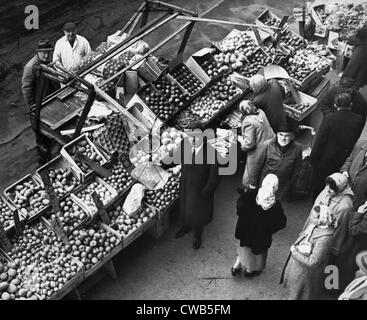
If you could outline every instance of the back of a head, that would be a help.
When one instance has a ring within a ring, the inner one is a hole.
[[[240,102],[239,109],[244,115],[247,115],[258,114],[258,110],[254,104],[249,100],[244,100]]]
[[[335,106],[338,108],[349,109],[351,108],[351,103],[352,101],[350,93],[346,92],[340,92],[336,94],[334,102],[335,102]]]
[[[259,74],[256,74],[249,79],[251,89],[256,93],[260,92],[266,85],[267,83],[267,81],[265,77]]]

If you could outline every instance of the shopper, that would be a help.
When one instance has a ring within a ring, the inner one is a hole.
[[[264,76],[257,74],[249,79],[251,90],[253,90],[255,94],[254,98],[252,100],[256,107],[264,111],[271,126],[274,132],[278,131],[280,125],[286,121],[286,115],[284,109],[283,102],[285,91],[283,87],[279,84],[277,80],[273,79],[267,81]]]
[[[64,36],[57,41],[55,47],[53,58],[54,62],[61,65],[65,68],[73,72],[78,71],[79,66],[82,60],[82,58],[91,52],[91,48],[89,43],[87,39],[81,36],[76,33],[76,27],[74,23],[70,22],[65,24],[63,28]]]
[[[241,136],[237,137],[241,145],[241,149],[247,153],[247,157],[245,169],[242,181],[243,186],[247,189],[249,186],[249,172],[251,172],[256,160],[256,154],[259,149],[258,145],[259,146],[263,145],[266,140],[276,137],[271,127],[263,110],[257,108],[252,102],[248,100],[241,101],[241,102],[239,107],[244,116],[242,121],[241,128]]]
[[[290,187],[296,179],[302,164],[302,146],[298,143],[294,141],[295,135],[295,129],[288,123],[284,123],[278,129],[276,137],[266,141],[263,145],[259,146],[256,159],[254,164],[249,172],[249,184],[250,188],[254,188],[261,184],[262,181],[265,176],[270,173],[277,175],[279,182],[278,198],[281,200],[285,198]]]
[[[344,77],[338,82],[330,88],[324,98],[320,100],[319,106],[322,113],[324,117],[332,113],[336,112],[336,108],[334,107],[335,101],[335,96],[339,93],[345,92],[350,94],[352,99],[352,103],[351,108],[352,112],[361,115],[365,121],[366,120],[367,106],[367,102],[357,88],[356,88],[354,80],[352,78]]]
[[[362,87],[367,84],[367,66],[366,62],[367,50],[367,25],[364,25],[356,34],[356,39],[355,43],[356,45],[354,49],[351,57],[343,73],[342,78],[349,77],[355,79],[355,84],[358,89]]]
[[[218,165],[209,159],[208,155],[213,153],[208,148],[212,148],[203,137],[202,132],[203,128],[200,122],[192,122],[188,128],[193,131],[188,132],[190,145],[194,146],[193,150],[185,148],[187,141],[183,142],[181,151],[184,153],[192,153],[193,160],[191,164],[183,161],[182,165],[180,183],[180,194],[179,201],[181,221],[182,228],[176,233],[176,238],[182,237],[192,229],[194,230],[193,249],[199,249],[202,243],[202,233],[205,225],[212,221],[213,217],[214,203],[214,192],[219,182],[218,169]],[[184,154],[181,159],[185,159]],[[201,163],[197,160],[202,160]]]
[[[265,269],[268,251],[271,246],[272,240],[272,235],[286,226],[286,217],[284,214],[282,206],[275,196],[278,189],[279,182],[277,176],[273,174],[268,174],[263,181],[261,187],[258,191],[250,190],[246,192],[242,191],[241,195],[237,202],[237,212],[238,218],[235,233],[235,238],[239,240],[239,244],[237,247],[237,258],[235,263],[231,270],[233,276],[239,274],[243,271],[245,277],[253,277],[258,275]]]
[[[310,157],[310,161],[313,168],[312,187],[313,188],[312,195],[314,200],[323,188],[325,179],[330,174],[338,171],[350,154],[361,133],[364,124],[364,120],[361,116],[356,114],[351,111],[351,96],[347,93],[338,93],[335,99],[336,112],[325,117],[322,122],[320,127],[317,133]]]
[[[349,178],[351,187],[355,195],[354,202],[358,206],[364,198],[364,196],[367,191],[367,140],[363,139],[358,141],[354,147],[352,152],[343,165],[339,171],[344,174]],[[356,206],[353,207],[356,209]]]
[[[331,265],[335,259],[339,254],[342,246],[346,241],[348,233],[348,227],[349,215],[353,206],[353,200],[354,194],[348,184],[348,180],[345,175],[338,173],[334,173],[325,179],[326,185],[325,187],[315,200],[314,206],[326,205],[329,209],[336,219],[337,225],[331,250],[332,258],[330,261]],[[303,230],[307,229],[310,223],[310,217],[306,222]]]
[[[317,205],[312,208],[311,214],[310,223],[306,229],[302,231],[295,244],[291,246],[289,258],[285,265],[281,282],[287,290],[288,300],[314,300],[319,299],[324,285],[324,281],[325,267],[327,266],[335,232],[336,223],[336,219],[333,213],[327,205]]]
[[[36,55],[25,65],[22,78],[22,91],[25,102],[29,110],[34,104],[39,103],[47,96],[58,89],[61,86],[56,82],[46,78],[41,73],[40,66],[49,64],[51,61],[53,48],[49,40],[43,39],[38,42],[38,45]],[[31,125],[35,133],[37,146],[37,150],[40,156],[40,162],[43,163],[47,161],[49,157],[50,140],[40,134],[36,130],[34,118],[30,112]]]
[[[358,268],[355,261],[356,255],[363,250],[367,250],[367,191],[364,195],[365,200],[359,203],[356,210],[351,212],[348,217],[348,237],[347,239],[341,248],[339,255],[335,262],[339,270],[339,289],[344,290],[348,284],[352,281]]]

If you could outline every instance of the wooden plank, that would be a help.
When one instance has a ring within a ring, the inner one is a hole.
[[[2,224],[0,224],[0,244],[3,249],[7,252],[8,252],[12,249],[12,245],[8,237]]]
[[[108,225],[111,224],[111,220],[104,206],[102,201],[99,197],[96,191],[93,191],[93,192],[91,195],[95,204],[97,208],[97,213],[100,217],[102,221],[103,222]]]

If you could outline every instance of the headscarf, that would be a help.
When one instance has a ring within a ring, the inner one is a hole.
[[[343,190],[347,188],[348,184],[348,179],[344,174],[337,172],[328,176],[328,178],[330,178],[335,181],[337,189],[336,192],[338,194],[342,192]]]
[[[276,202],[276,198],[275,193],[277,192],[279,185],[279,181],[277,176],[273,174],[269,174],[267,175],[266,175],[262,182],[262,186],[261,187],[258,191],[256,199],[257,204],[261,206],[263,210],[267,210],[271,208],[274,204]]]
[[[265,87],[267,83],[267,81],[265,77],[259,74],[256,74],[250,78],[249,81],[251,89],[256,93],[258,93],[262,91]]]

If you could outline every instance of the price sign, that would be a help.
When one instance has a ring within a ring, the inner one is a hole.
[[[15,226],[16,235],[19,236],[21,235],[23,230],[23,226],[20,221],[19,214],[19,212],[17,208],[12,208],[13,218]]]
[[[321,25],[317,25],[316,24],[315,29],[314,35],[322,38],[325,38],[327,33],[327,29],[326,26]]]
[[[61,223],[56,214],[55,215],[52,219],[51,217],[51,227],[54,232],[65,244],[69,244],[69,241],[65,231]]]
[[[104,207],[103,203],[96,192],[95,190],[92,194],[92,197],[95,204],[97,208],[98,212],[98,214],[103,222],[108,225],[111,223],[110,217],[109,217],[107,212],[105,208]]]
[[[2,224],[0,224],[0,244],[3,249],[7,252],[8,252],[12,249],[12,245],[8,237]]]
[[[64,229],[59,219],[58,220],[58,215],[61,211],[58,197],[57,196],[49,178],[48,172],[47,170],[40,173],[40,174],[45,186],[45,189],[49,197],[50,202],[54,213],[54,217],[51,220],[51,226],[56,235],[65,243],[68,244],[68,238]]]
[[[296,21],[300,22],[304,22],[305,21],[306,11],[304,7],[300,8],[294,8],[293,11],[293,15]]]

